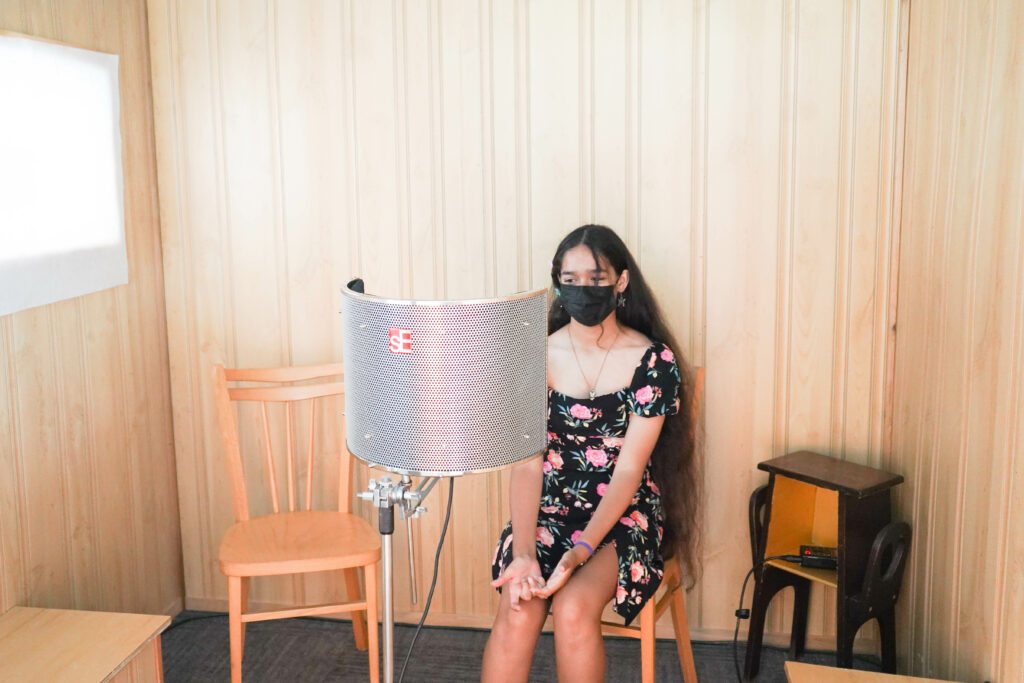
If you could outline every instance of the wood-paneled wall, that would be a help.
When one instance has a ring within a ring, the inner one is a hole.
[[[564,233],[582,222],[604,222],[623,234],[658,293],[692,363],[707,366],[706,421],[707,536],[704,578],[690,598],[690,624],[698,637],[731,638],[736,595],[749,561],[746,520],[747,496],[762,479],[755,463],[804,446],[877,465],[882,453],[896,184],[898,180],[905,6],[896,0],[808,2],[611,1],[241,2],[181,3],[149,0],[170,356],[187,599],[193,607],[222,607],[226,589],[216,566],[216,547],[232,518],[210,394],[209,368],[216,360],[244,366],[323,362],[340,358],[339,286],[358,273],[375,293],[431,298],[499,294],[545,284],[553,248]],[[488,583],[493,544],[507,517],[507,472],[461,478],[431,622],[488,626],[496,600]],[[417,539],[421,597],[443,515],[444,494],[434,493]],[[409,604],[404,533],[399,527],[396,596],[399,619],[413,620],[421,607]],[[288,603],[312,591],[286,582],[253,587],[256,602]],[[816,594],[811,634],[828,635],[834,626],[829,604]],[[773,633],[787,631],[782,608],[771,623]]]
[[[746,559],[745,498],[761,478],[755,462],[795,448],[809,447],[903,473],[897,511],[914,525],[915,542],[900,614],[902,666],[914,674],[976,680],[1021,679],[1024,529],[1020,507],[1024,290],[1022,71],[1020,3],[953,0],[944,3],[868,2],[523,2],[172,3],[149,0],[154,100],[147,89],[146,11],[141,2],[28,2],[0,5],[0,28],[120,53],[130,285],[0,318],[0,612],[13,604],[172,612],[181,604],[181,552],[192,606],[219,606],[224,599],[215,546],[231,519],[207,383],[212,361],[251,365],[332,361],[340,356],[337,289],[350,274],[362,274],[375,292],[431,298],[496,294],[543,284],[551,252],[563,232],[586,220],[612,224],[637,253],[693,363],[707,366],[705,576],[689,599],[691,626],[698,637],[725,638]],[[486,583],[493,538],[506,517],[506,473],[461,478],[432,623],[487,625],[495,601]],[[439,490],[419,523],[417,583],[422,597],[445,498]],[[309,586],[284,583],[254,588],[254,600],[281,604],[334,590],[323,581]],[[155,109],[167,289],[165,318],[151,116]],[[396,593],[400,618],[412,619],[401,525]],[[826,595],[815,595],[811,630],[824,645],[833,625]],[[169,392],[173,392],[182,527],[179,535]],[[787,631],[785,607],[768,624],[778,638]]]
[[[885,382],[893,289],[892,251],[896,238],[902,109],[901,86],[905,41],[905,2],[710,3],[706,141],[707,177],[705,331],[707,377],[706,406],[707,521],[706,580],[701,584],[698,626],[715,639],[731,639],[738,586],[750,565],[747,524],[747,497],[766,479],[756,463],[795,450],[809,449],[877,467],[884,445]],[[835,634],[834,592],[814,586],[809,631],[813,637]],[[787,591],[776,600],[766,628],[777,634],[789,634],[792,595]],[[814,639],[819,647],[835,648],[834,636]],[[873,639],[873,628],[861,634]]]
[[[896,354],[895,395],[891,462],[907,479],[897,500],[903,517],[911,521],[915,535],[900,618],[904,669],[914,674],[969,681],[1024,681],[1024,503],[1024,399],[1024,153],[1024,3],[953,1],[912,3]]]
[[[0,613],[15,605],[176,614],[182,607],[183,589],[158,212],[146,6],[143,1],[27,0],[0,3],[0,29],[120,54],[121,120],[125,190],[125,220],[130,280],[127,285],[0,318]]]

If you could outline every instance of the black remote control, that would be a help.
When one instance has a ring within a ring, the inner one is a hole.
[[[831,547],[808,545],[801,545],[800,550],[801,566],[806,568],[833,569],[837,569],[837,548]]]

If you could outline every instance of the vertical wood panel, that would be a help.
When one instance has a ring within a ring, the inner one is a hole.
[[[167,288],[167,310],[189,605],[222,607],[225,590],[215,564],[217,542],[230,520],[208,395],[208,365],[215,359],[237,364],[335,361],[340,353],[336,290],[350,274],[360,274],[374,292],[425,297],[480,296],[547,284],[551,254],[564,233],[584,221],[607,222],[633,247],[688,355],[708,369],[706,416],[707,543],[704,579],[691,597],[691,627],[699,638],[731,638],[731,606],[747,563],[746,499],[760,480],[755,463],[799,445],[867,462],[879,452],[892,238],[892,195],[900,32],[895,1],[849,2],[538,2],[503,0],[473,2],[236,3],[218,0],[205,7],[150,0]],[[478,626],[489,624],[496,596],[487,584],[494,539],[507,518],[507,472],[461,478],[456,484],[453,522],[430,622]],[[446,500],[440,489],[417,524],[418,587],[422,601]],[[400,620],[415,620],[421,607],[409,604],[405,530],[400,524],[396,538],[396,604]],[[832,624],[818,595],[811,641],[827,645]],[[277,604],[299,598],[286,585],[254,590],[254,600]],[[778,640],[787,629],[785,604],[779,603],[769,636]],[[305,586],[305,599],[330,590],[330,580]],[[357,487],[370,475],[360,467]]]
[[[882,432],[886,351],[892,344],[888,306],[895,299],[890,262],[898,247],[890,247],[891,234],[888,227],[893,224],[891,207],[894,201],[896,160],[902,153],[897,140],[899,109],[897,79],[899,61],[897,57],[901,36],[899,1],[893,0],[885,3],[857,3],[848,20],[848,31],[854,32],[851,87],[857,96],[847,100],[849,113],[849,186],[844,219],[852,226],[874,225],[875,229],[849,230],[848,276],[843,284],[844,290],[848,356],[841,379],[842,393],[836,392],[834,414],[843,415],[841,429],[838,435],[840,452],[865,448],[866,464],[882,467]]]
[[[635,84],[635,59],[631,20],[632,4],[628,0],[598,1],[580,3],[587,8],[586,14],[581,16],[579,33],[581,37],[580,58],[586,69],[580,69],[580,111],[578,127],[584,134],[579,137],[581,172],[585,167],[587,184],[581,184],[580,196],[586,200],[585,212],[580,214],[580,222],[594,222],[614,227],[628,242],[633,235],[629,228],[634,217],[628,214],[631,198],[635,197],[635,187],[630,187],[630,177],[639,157],[633,138],[635,118],[631,114],[637,95],[631,91]],[[673,46],[671,54],[683,46]]]
[[[60,431],[52,428],[48,420],[38,418],[49,414],[56,423],[51,397],[57,394],[50,358],[52,344],[49,314],[45,307],[28,310],[18,317],[14,326],[14,356],[17,360],[15,384],[17,388],[15,399],[20,405],[21,418],[15,430],[21,445],[21,474],[17,488],[23,513],[24,533],[21,561],[25,562],[28,582],[26,599],[37,605],[51,607],[70,603],[73,598],[70,588],[70,565],[65,544],[66,530],[62,507],[46,496],[35,495],[40,491],[52,491],[61,496]],[[39,533],[56,531],[55,535]]]
[[[0,608],[7,609],[17,603],[26,593],[24,581],[25,568],[21,562],[15,562],[9,559],[15,556],[24,557],[22,546],[23,522],[19,495],[20,461],[20,441],[14,427],[19,422],[18,405],[14,383],[14,357],[12,350],[11,316],[0,318],[0,377],[0,421],[8,426],[3,437],[4,458],[0,458],[0,560],[3,564],[3,570],[0,574]]]
[[[1006,403],[996,410],[993,451],[999,455],[989,473],[990,495],[986,511],[991,522],[985,524],[986,555],[992,547],[994,562],[986,563],[977,581],[992,592],[993,602],[971,605],[975,620],[986,622],[987,642],[980,643],[976,654],[958,667],[964,671],[994,671],[993,679],[1011,680],[1024,678],[1024,660],[1017,645],[1024,640],[1024,530],[1024,508],[1021,503],[1024,486],[1024,369],[1024,220],[1024,161],[1018,151],[1024,148],[1024,103],[1019,95],[1024,88],[1020,35],[1024,22],[1024,7],[1019,4],[1000,4],[998,21],[994,18],[998,60],[992,66],[994,94],[990,108],[993,124],[987,149],[992,151],[985,215],[981,220],[994,220],[1004,227],[998,249],[1004,265],[1012,252],[1012,265],[1004,271],[1003,317],[1012,312],[1012,318],[1000,320],[1007,349],[990,367],[1001,385],[1006,385]],[[984,394],[977,404],[983,411],[988,404]],[[984,316],[981,321],[987,326],[991,316]],[[1005,358],[1008,365],[999,364]]]
[[[942,4],[914,3],[911,8],[907,141],[902,207],[903,213],[891,459],[908,473],[908,489],[897,500],[904,516],[912,520],[915,538],[905,590],[909,598],[901,612],[910,635],[905,666],[914,674],[961,680],[1017,680],[1023,674],[1020,653],[1008,643],[1020,641],[1020,562],[1024,542],[1013,514],[1022,478],[1020,447],[1021,350],[1024,261],[1021,250],[1024,201],[1024,131],[1021,93],[1024,89],[1024,63],[1019,59],[1024,15],[1019,3],[954,1]]]
[[[363,1],[351,3],[351,27],[353,80],[351,84],[353,94],[355,143],[357,147],[356,188],[359,211],[360,274],[370,283],[377,283],[377,292],[394,294],[400,292],[404,276],[399,270],[394,248],[399,244],[396,165],[394,67],[393,4]],[[444,105],[445,76],[443,72],[438,74],[442,113]],[[442,163],[448,151],[442,131],[439,154]],[[450,206],[446,203],[439,209],[446,214]]]
[[[784,316],[778,305],[777,279],[784,274],[778,259],[786,252],[783,243],[784,200],[789,182],[782,165],[789,148],[784,144],[789,96],[785,83],[786,27],[782,2],[737,4],[709,3],[708,101],[707,106],[707,259],[705,434],[706,527],[704,578],[701,586],[702,626],[724,634],[729,627],[728,611],[715,607],[732,603],[750,561],[745,498],[761,482],[752,465],[771,456],[776,415],[775,381],[776,367],[786,356],[776,357],[776,319]],[[736,496],[715,495],[723,481],[731,480]],[[734,404],[735,388],[743,386],[742,404]],[[777,631],[777,623],[769,621],[769,631]]]
[[[582,0],[557,3],[530,3],[528,11],[529,23],[522,29],[528,32],[529,74],[527,84],[529,103],[528,119],[529,135],[529,204],[531,215],[531,249],[530,258],[532,283],[547,283],[551,258],[560,239],[570,229],[580,224],[580,138],[578,132],[580,114],[579,39],[579,5]],[[621,232],[624,226],[613,226]]]
[[[991,642],[991,661],[999,663],[1000,677],[1010,680],[1024,676],[1024,659],[1012,656],[1019,651],[1017,645],[1024,637],[1024,621],[1020,617],[1024,610],[1024,547],[1024,518],[1021,493],[1024,488],[1024,461],[1019,454],[1024,438],[1024,383],[1021,379],[1020,367],[1024,367],[1024,337],[1019,331],[1024,324],[1024,239],[1018,245],[1016,266],[1018,275],[1016,294],[1015,328],[1018,332],[1013,344],[1014,382],[1009,418],[1011,423],[1006,444],[1009,453],[1018,454],[1005,466],[1003,484],[1000,488],[1004,504],[999,519],[1000,536],[997,546],[997,598],[995,620],[998,634]]]
[[[181,551],[176,486],[167,487],[176,477],[173,457],[148,457],[151,451],[173,454],[173,426],[170,419],[170,385],[166,346],[166,321],[159,231],[154,229],[132,233],[127,243],[130,263],[150,263],[157,267],[135,269],[140,284],[123,292],[126,303],[122,316],[126,347],[130,349],[128,368],[129,387],[136,399],[128,402],[130,432],[135,460],[132,484],[137,552],[147,557],[160,557],[176,563]],[[145,4],[106,0],[104,14],[116,6],[122,55],[139,54],[142,58],[136,68],[143,78],[127,78],[122,113],[122,129],[130,146],[145,152],[125,159],[125,171],[146,191],[134,192],[126,196],[126,213],[143,225],[159,226],[149,47]],[[179,566],[149,577],[145,563],[136,563],[136,572],[143,584],[153,583],[155,594],[179,596],[176,601],[180,605],[183,590]],[[161,533],[151,533],[157,527],[164,529]]]
[[[678,351],[691,359],[703,349],[693,345],[690,334],[695,308],[692,291],[694,277],[700,277],[703,253],[698,240],[695,250],[692,234],[702,237],[701,225],[687,226],[699,196],[703,194],[703,160],[694,130],[693,111],[703,107],[704,95],[693,88],[694,70],[691,66],[698,33],[702,27],[694,25],[694,10],[679,2],[644,3],[639,32],[645,37],[639,48],[639,79],[643,86],[639,99],[639,127],[642,132],[636,154],[641,180],[640,223],[643,237],[636,255],[647,278],[659,283],[658,293],[666,315],[680,342],[689,346]],[[625,166],[605,158],[602,173],[621,173]],[[679,273],[679,262],[694,264],[696,273]],[[613,195],[609,186],[598,190],[608,202]],[[625,116],[618,118],[620,130],[625,130]],[[678,54],[680,59],[664,59],[665,54]],[[664,30],[666,26],[678,27],[678,33]],[[621,109],[622,92],[615,96]],[[608,102],[597,109],[615,106]],[[599,81],[607,80],[602,70]],[[615,143],[620,152],[624,152],[623,146]]]
[[[73,593],[77,602],[84,608],[93,607],[87,602],[88,586],[100,584],[100,559],[97,554],[96,529],[92,490],[92,478],[77,476],[77,473],[93,471],[88,433],[86,379],[79,334],[81,327],[79,301],[68,301],[57,304],[51,312],[55,327],[54,367],[59,369],[60,385],[57,397],[65,455],[60,472],[67,524]]]
[[[0,612],[16,604],[123,611],[176,612],[182,605],[181,549],[174,464],[166,326],[155,178],[156,166],[145,3],[90,0],[56,3],[33,0],[0,6],[0,28],[120,55],[120,95],[126,239],[130,274],[128,285],[0,318],[0,430],[4,435],[0,452]]]
[[[849,117],[843,109],[844,94],[853,99],[855,87],[846,77],[848,34],[855,32],[846,21],[848,12],[841,6],[799,1],[793,5],[795,41],[793,92],[792,224],[790,228],[788,367],[785,384],[787,450],[801,450],[807,444],[836,457],[863,457],[840,449],[838,442],[847,410],[835,405],[836,392],[847,357],[848,332],[841,317],[848,303],[841,294],[851,276],[846,267],[849,236],[861,226],[850,226],[840,209],[848,163],[842,156],[856,130],[844,125]],[[835,592],[828,588],[811,594],[811,632],[833,632]],[[783,604],[789,608],[789,594]],[[870,231],[871,223],[860,228]],[[821,225],[833,226],[822,231]]]
[[[403,78],[400,84],[406,108],[401,111],[403,136],[406,142],[402,176],[405,187],[403,212],[408,228],[408,295],[423,298],[440,298],[436,289],[439,269],[434,246],[440,229],[435,213],[440,195],[435,183],[435,127],[437,123],[434,108],[433,84],[436,78],[433,44],[437,38],[432,34],[434,23],[430,3],[406,2],[401,4],[403,15]]]

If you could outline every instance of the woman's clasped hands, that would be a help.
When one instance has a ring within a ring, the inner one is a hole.
[[[504,587],[509,591],[510,607],[519,612],[519,602],[529,600],[535,597],[548,598],[564,586],[576,568],[590,556],[576,545],[563,555],[546,582],[543,577],[536,557],[516,556],[496,580],[491,582],[492,588]]]
[[[537,592],[545,587],[545,582],[541,573],[540,566],[536,558],[523,555],[516,555],[498,578],[491,582],[492,587],[498,588],[502,587],[509,592],[511,610],[519,611],[519,600],[529,601]]]

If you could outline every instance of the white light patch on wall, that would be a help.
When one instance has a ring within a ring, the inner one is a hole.
[[[125,244],[117,56],[16,36],[0,35],[0,316],[127,283],[128,271]]]

